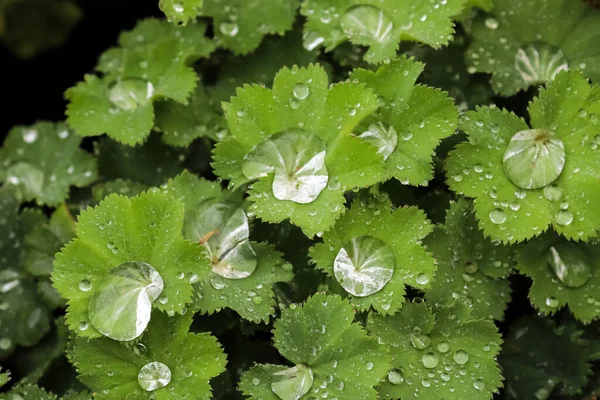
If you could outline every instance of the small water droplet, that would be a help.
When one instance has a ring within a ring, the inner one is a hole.
[[[413,333],[410,337],[411,344],[415,349],[422,350],[427,348],[430,346],[431,340],[429,336],[421,334],[417,334]]]
[[[89,280],[85,279],[83,280],[81,280],[79,284],[79,289],[84,292],[86,292],[90,290],[92,286],[91,282]]]
[[[440,342],[437,347],[438,351],[442,352],[440,353],[445,353],[449,351],[450,346],[448,342],[442,341],[444,342]]]
[[[548,307],[554,308],[558,307],[559,303],[558,299],[557,299],[553,296],[549,296],[551,297],[546,298],[545,303]]]
[[[497,20],[493,18],[487,18],[485,21],[485,25],[488,29],[495,30],[498,28],[499,24]]]
[[[507,221],[507,217],[504,211],[500,209],[494,209],[489,213],[489,217],[491,221],[495,224],[502,224]]]
[[[425,285],[429,283],[429,277],[427,274],[421,273],[416,277],[416,282],[420,285]]]
[[[293,94],[297,99],[302,100],[306,99],[309,95],[310,91],[308,86],[306,84],[300,83],[295,86],[293,90]]]
[[[239,31],[239,27],[237,23],[229,21],[225,21],[227,22],[222,22],[219,26],[219,30],[222,34],[226,36],[233,37],[237,35]]]

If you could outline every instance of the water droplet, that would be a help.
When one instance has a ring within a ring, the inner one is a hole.
[[[133,110],[141,106],[148,104],[154,94],[154,87],[151,82],[141,79],[133,78],[112,82],[108,87],[108,98],[115,106],[122,110],[129,111]]]
[[[421,273],[418,276],[417,274],[416,280],[417,284],[421,285],[425,285],[429,283],[429,277],[427,274]]]
[[[482,165],[480,164],[476,164],[473,168],[475,172],[480,173],[482,173],[484,169]]]
[[[22,134],[24,142],[30,144],[34,143],[37,139],[39,135],[38,136],[38,131],[34,129],[23,129]]]
[[[524,189],[532,189],[541,188],[555,181],[561,174],[565,164],[566,155],[563,142],[555,136],[553,132],[539,129],[532,129],[519,132],[513,136],[503,157],[503,165],[506,176],[517,186]]]
[[[312,31],[305,31],[303,34],[303,47],[308,51],[312,51],[323,43],[325,39],[320,35],[316,32]]]
[[[271,375],[271,388],[274,394],[276,394],[281,400],[298,400],[308,393],[313,384],[313,373],[311,368],[303,364],[299,364],[295,366],[281,371],[276,372]]]
[[[571,224],[573,220],[573,215],[570,211],[566,210],[559,210],[555,215],[555,222],[559,225],[566,226]]]
[[[540,42],[536,42],[518,50],[515,55],[515,67],[520,76],[526,84],[531,85],[544,83],[548,81],[552,81],[558,73],[569,68],[567,60],[562,51],[558,48],[548,44]]]
[[[255,296],[257,297],[253,297],[252,300],[254,303],[254,304],[258,305],[262,303],[263,302],[263,298],[260,296]]]
[[[579,246],[569,243],[559,243],[549,248],[548,261],[550,267],[559,280],[566,286],[573,288],[583,287],[591,278],[591,269],[590,264],[586,255]]]
[[[84,331],[88,329],[89,326],[87,322],[84,321],[80,322],[80,323],[78,327],[80,331]]]
[[[381,9],[370,5],[359,5],[350,8],[341,18],[341,25],[342,29],[346,35],[352,38],[352,42],[359,44],[368,45],[375,43],[383,43],[391,39],[394,27],[392,22],[384,13]]]
[[[378,148],[377,153],[382,155],[386,161],[396,148],[398,141],[398,136],[396,131],[393,126],[384,124],[381,122],[369,125],[368,130],[359,135],[358,137],[368,142]]]
[[[418,334],[412,333],[410,339],[412,346],[416,349],[421,350],[425,349],[430,346],[431,340],[429,336],[421,334]]]
[[[438,356],[434,353],[432,352],[428,352],[422,356],[421,360],[424,367],[430,369],[434,368],[438,365],[439,361],[439,360]]]
[[[548,185],[544,187],[543,192],[545,198],[551,201],[557,201],[561,199],[562,197],[562,189],[559,187],[555,185]]]
[[[142,334],[150,320],[153,302],[158,299],[164,288],[163,280],[159,273],[153,267],[146,263],[137,261],[123,263],[110,271],[102,280],[89,301],[88,310],[90,321],[94,328],[104,335],[112,339],[120,341],[129,341],[138,337]]]
[[[239,27],[237,23],[229,21],[225,21],[227,22],[222,22],[219,26],[219,30],[222,34],[226,36],[233,37],[237,35],[239,31]]]
[[[287,200],[302,204],[307,204],[315,201],[323,189],[327,186],[328,174],[325,162],[326,148],[324,143],[317,135],[298,129],[291,129],[270,136],[256,146],[244,157],[245,161],[242,167],[243,174],[249,179],[256,179],[266,176],[270,173],[274,173],[272,188],[274,196],[279,200]]]
[[[142,356],[146,354],[148,351],[147,347],[144,344],[140,343],[136,343],[133,348],[134,353],[138,356]]]
[[[456,363],[460,365],[463,365],[467,363],[469,359],[469,355],[466,351],[462,350],[459,350],[454,353],[453,358]]]
[[[297,99],[302,100],[306,99],[309,95],[310,91],[308,86],[306,84],[300,83],[295,86],[293,90],[293,94]]]
[[[171,380],[171,372],[168,366],[160,362],[150,362],[143,366],[138,373],[138,382],[141,388],[149,392],[167,386]]]
[[[338,253],[334,261],[334,273],[336,278],[342,287],[349,293],[358,297],[366,297],[381,290],[389,282],[392,277],[395,265],[394,256],[391,249],[385,242],[370,236],[362,236],[353,239],[342,247]]]
[[[488,29],[495,30],[498,28],[499,24],[497,20],[493,18],[487,18],[485,21],[485,25]]]
[[[445,342],[440,342],[437,347],[438,351],[442,352],[440,353],[447,353],[450,347],[449,343],[444,341]]]
[[[261,383],[261,379],[260,379],[256,377],[255,377],[253,378],[252,379],[252,384],[255,386],[257,386]]]
[[[490,220],[495,224],[502,224],[507,221],[507,217],[504,211],[500,209],[493,209],[489,214]]]
[[[478,379],[476,380],[475,380],[473,384],[476,389],[479,390],[483,390],[485,388],[485,384],[483,380]]]
[[[90,290],[92,286],[91,282],[89,280],[85,279],[83,280],[81,280],[79,284],[79,289],[84,292],[86,292]]]
[[[396,385],[401,384],[404,380],[404,378],[401,370],[397,369],[393,369],[388,372],[387,378],[390,383]]]

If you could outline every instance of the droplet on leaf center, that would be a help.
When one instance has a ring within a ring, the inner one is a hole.
[[[299,364],[291,368],[273,373],[271,377],[271,389],[281,400],[298,400],[308,393],[312,386],[314,379],[312,369],[305,365]]]
[[[150,362],[142,367],[138,374],[138,382],[141,388],[150,392],[166,386],[171,382],[171,372],[168,366],[160,362]]]
[[[142,79],[134,78],[125,79],[111,83],[108,88],[108,95],[109,99],[114,105],[123,110],[130,111],[135,109],[142,105],[149,103],[154,93],[154,87],[151,82]]]

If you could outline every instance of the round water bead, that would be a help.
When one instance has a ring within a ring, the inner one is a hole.
[[[299,364],[291,368],[273,373],[271,377],[271,388],[274,394],[276,394],[281,400],[298,400],[304,396],[312,387],[314,379],[312,369],[304,364]]]
[[[543,42],[535,42],[523,48],[519,48],[515,55],[515,68],[525,83],[529,85],[544,83],[553,80],[558,73],[564,70],[568,70],[568,63],[562,51],[558,48]]]
[[[92,326],[102,334],[112,339],[120,341],[130,341],[140,336],[146,328],[150,320],[153,303],[162,293],[164,286],[163,279],[156,269],[144,262],[136,261],[130,261],[113,268],[101,281],[91,297],[88,306],[88,313]]]
[[[591,269],[589,261],[585,253],[577,245],[569,243],[559,243],[549,248],[548,259],[548,264],[558,279],[566,286],[574,288],[580,287],[586,284],[591,277]]]
[[[256,254],[249,241],[249,226],[248,219],[243,209],[237,204],[221,201],[217,199],[210,199],[200,203],[195,209],[185,214],[184,233],[187,238],[203,244],[208,251],[212,261],[212,271],[226,279],[242,279],[251,275],[257,267],[257,259]]]
[[[108,87],[108,97],[111,102],[120,109],[128,111],[133,110],[142,105],[149,103],[154,93],[154,87],[152,83],[143,79],[135,78],[130,78],[112,82]]]
[[[550,131],[538,129],[533,129],[518,132],[513,136],[503,157],[503,166],[506,175],[514,184],[523,189],[535,189],[544,187],[557,179],[562,172],[565,165],[565,150],[563,142]]]
[[[160,362],[150,362],[143,366],[138,374],[138,382],[141,388],[147,391],[152,391],[167,386],[171,380],[171,372],[168,366]]]
[[[392,125],[387,126],[380,122],[373,124],[369,125],[368,129],[360,135],[358,137],[368,142],[378,148],[377,153],[382,155],[386,161],[396,148],[398,141],[398,136],[396,131]]]
[[[324,142],[317,136],[307,131],[299,129],[290,129],[267,137],[264,141],[256,145],[244,158],[245,162],[242,167],[243,174],[249,179],[256,179],[267,176],[270,172],[275,174],[272,186],[273,195],[279,200],[287,200],[302,204],[307,204],[313,202],[327,185],[328,179],[328,172],[325,164],[326,148]]]
[[[395,265],[394,255],[390,247],[384,242],[376,238],[369,236],[361,236],[351,240],[343,246],[338,253],[334,261],[334,273],[336,278],[342,287],[349,293],[358,297],[365,297],[380,291],[391,280]]]
[[[353,43],[369,44],[374,42],[381,43],[388,41],[392,36],[394,26],[391,20],[386,16],[382,10],[374,6],[368,5],[358,5],[349,9],[341,18],[341,25],[342,29],[347,36],[352,37]]]

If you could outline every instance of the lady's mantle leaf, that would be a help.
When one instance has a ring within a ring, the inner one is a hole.
[[[404,183],[415,185],[426,185],[433,177],[432,159],[436,148],[442,139],[453,134],[458,124],[458,111],[448,95],[436,89],[419,85],[415,86],[415,82],[423,70],[423,64],[407,58],[399,58],[381,67],[375,72],[360,69],[352,72],[350,78],[364,84],[376,93],[383,105],[376,114],[366,120],[361,126],[362,130],[354,132],[360,137],[372,142],[385,157],[389,177],[394,177]]]
[[[600,244],[595,242],[585,243],[571,243],[552,232],[551,231],[521,246],[517,253],[517,267],[520,272],[532,278],[533,282],[529,294],[529,299],[536,308],[546,314],[552,314],[568,304],[570,310],[577,319],[587,323],[600,317]]]
[[[307,395],[311,396],[344,398],[348,396],[358,400],[377,399],[377,394],[373,388],[385,375],[390,367],[389,358],[384,349],[357,324],[352,323],[354,315],[351,305],[337,296],[328,296],[317,294],[308,299],[304,305],[283,310],[281,318],[276,321],[274,327],[275,345],[282,355],[293,364],[310,368],[313,375],[313,383]],[[243,374],[240,384],[241,391],[252,399],[276,400],[280,398],[272,390],[272,383],[282,378],[278,375],[289,367],[281,365],[258,364]]]
[[[102,55],[97,69],[104,74],[102,78],[92,75],[86,75],[85,81],[66,91],[65,96],[70,102],[67,109],[68,122],[79,135],[88,136],[100,135],[106,133],[117,141],[130,145],[140,143],[145,140],[154,124],[154,113],[153,102],[158,99],[165,98],[185,104],[196,86],[198,77],[189,65],[199,58],[210,54],[215,46],[204,36],[205,26],[201,24],[191,24],[184,27],[176,27],[166,22],[153,19],[147,19],[140,22],[132,31],[121,34],[119,41],[120,47],[109,49]]]
[[[447,181],[453,191],[475,198],[475,209],[479,224],[486,235],[507,242],[521,241],[540,234],[550,225],[559,233],[567,238],[584,240],[597,235],[596,231],[600,226],[600,209],[596,205],[600,198],[600,157],[598,153],[600,144],[600,86],[591,86],[580,73],[563,72],[530,104],[531,128],[514,114],[491,107],[483,107],[466,115],[461,126],[469,137],[469,142],[459,144],[449,155],[446,161]],[[551,152],[545,153],[546,149],[557,144],[564,147],[561,171],[557,179],[544,187],[535,184],[546,182],[544,175],[536,175],[538,169],[555,167],[556,157]],[[520,158],[521,165],[517,167],[507,161],[507,154]],[[532,133],[537,135],[528,141],[521,140]],[[522,183],[524,176],[531,187]],[[516,143],[518,151],[511,151]]]
[[[499,358],[506,380],[506,388],[511,398],[522,399],[548,399],[551,394],[572,395],[579,393],[591,374],[591,345],[582,336],[583,331],[579,330],[574,324],[568,324],[556,327],[551,320],[534,317],[520,320],[511,326]]]
[[[383,315],[392,314],[401,309],[404,300],[405,286],[409,285],[421,289],[428,288],[434,276],[436,269],[435,261],[419,242],[431,231],[431,225],[422,211],[415,207],[400,208],[392,212],[389,201],[377,202],[372,199],[365,200],[357,199],[331,230],[323,234],[323,243],[317,244],[311,249],[310,254],[317,267],[336,279],[337,283],[348,290],[351,304],[359,310],[368,310],[372,307]],[[377,257],[377,250],[381,247],[390,251],[392,259],[388,260]],[[341,263],[346,252],[352,260],[357,260],[348,269]],[[369,247],[360,244],[366,239],[379,241],[382,245]],[[376,291],[367,289],[375,284],[379,284]],[[355,289],[362,289],[364,285],[363,293],[357,293]],[[386,275],[387,271],[385,267],[389,268],[390,275]]]
[[[95,392],[94,398],[107,400],[127,398],[136,399],[155,399],[162,400],[178,398],[212,399],[209,380],[225,371],[226,356],[215,338],[207,333],[194,334],[188,332],[192,317],[188,315],[169,318],[166,314],[155,311],[147,332],[137,344],[126,344],[103,338],[95,340],[77,339],[73,354],[76,368],[80,374],[79,379]],[[143,373],[155,365],[150,363],[160,363],[157,375]],[[155,378],[161,379],[156,383]],[[150,389],[157,386],[155,390]]]
[[[178,24],[187,24],[190,20],[194,20],[199,14],[204,0],[159,0],[159,7],[165,14],[170,22]]]
[[[465,199],[452,204],[447,214],[445,225],[436,227],[432,235],[428,236],[424,242],[428,249],[432,252],[438,263],[436,277],[426,295],[427,300],[438,305],[450,305],[457,299],[468,302],[472,307],[471,312],[474,318],[490,318],[502,321],[507,304],[510,299],[510,289],[508,280],[504,278],[510,273],[513,262],[511,249],[498,243],[492,243],[486,239],[478,227],[471,205]]]
[[[35,385],[18,385],[6,393],[0,394],[0,400],[10,400],[25,399],[48,400],[57,400],[57,396],[51,393],[49,393],[39,387]]]
[[[420,398],[454,400],[471,399],[492,399],[492,393],[501,388],[501,374],[495,359],[500,349],[501,339],[492,321],[471,318],[468,307],[458,304],[452,307],[430,309],[423,303],[411,303],[405,305],[402,311],[394,316],[384,317],[374,313],[368,323],[368,330],[377,337],[379,342],[390,346],[394,359],[386,381],[379,386],[378,391],[385,399],[414,398],[416,393]]]
[[[14,186],[21,200],[26,201],[35,199],[38,204],[54,206],[67,199],[70,185],[81,187],[91,184],[96,178],[96,161],[92,156],[79,148],[81,139],[76,136],[62,123],[39,122],[29,127],[21,126],[13,128],[6,139],[0,153],[2,164],[0,171],[0,181],[5,182],[7,186]]]
[[[99,333],[90,322],[90,301],[105,297],[104,290],[110,282],[118,282],[114,287],[125,290],[116,300],[123,301],[128,298],[124,296],[136,286],[121,287],[125,283],[148,282],[149,296],[152,301],[157,293],[161,296],[152,306],[171,314],[183,313],[192,296],[192,287],[188,280],[181,277],[195,272],[198,261],[202,256],[201,250],[194,244],[183,239],[181,232],[183,226],[184,206],[180,201],[153,189],[134,198],[112,195],[103,200],[98,206],[82,212],[76,225],[77,238],[62,249],[61,253],[57,254],[52,277],[55,287],[68,300],[67,319],[68,326],[79,335],[87,337],[100,337]],[[139,305],[134,309],[145,315],[150,312],[148,303],[144,301],[144,305]],[[140,269],[121,270],[125,263],[141,264]],[[164,288],[161,292],[156,289],[161,281]],[[123,311],[133,311],[130,304]],[[114,306],[107,302],[106,307]]]
[[[493,15],[481,16],[474,25],[473,33],[474,39],[467,53],[467,60],[475,71],[491,73],[493,89],[498,93],[507,96],[528,88],[554,79],[560,71],[570,69],[579,69],[594,80],[600,79],[600,50],[596,44],[600,38],[600,11],[594,9],[583,1],[559,0],[533,0],[529,1],[507,0],[495,2]]]
[[[364,59],[371,63],[378,63],[394,57],[401,40],[411,40],[426,44],[437,48],[447,44],[452,38],[454,31],[451,17],[458,15],[463,9],[466,0],[449,0],[416,2],[412,0],[309,0],[302,4],[301,13],[307,17],[305,28],[305,48],[312,49],[323,44],[328,51],[349,39],[352,43],[369,47]]]
[[[205,312],[212,313],[227,307],[237,312],[244,318],[255,322],[266,321],[273,315],[276,302],[272,290],[272,285],[277,282],[289,281],[293,277],[291,265],[283,261],[279,252],[275,251],[273,247],[266,244],[250,242],[247,236],[240,236],[241,229],[248,228],[246,219],[245,225],[241,220],[234,226],[220,226],[218,231],[204,232],[219,211],[230,206],[237,213],[243,213],[239,198],[239,194],[226,192],[222,193],[218,184],[200,179],[186,171],[169,182],[165,190],[173,196],[179,198],[185,203],[186,215],[183,229],[185,238],[198,243],[199,248],[205,246],[208,254],[199,263],[197,268],[202,270],[191,280],[196,284],[197,296],[194,304]],[[254,269],[245,271],[244,275],[250,272],[246,277],[233,279],[225,277],[221,265],[233,266],[233,270],[229,271],[229,275],[236,272],[235,267],[240,264],[252,263]],[[219,254],[218,245],[224,245],[226,259],[220,261],[214,260]],[[226,234],[229,228],[230,235],[213,244],[213,239],[217,239],[221,233]],[[235,246],[230,247],[227,240],[233,240]],[[233,218],[227,222],[234,222]]]
[[[290,30],[294,21],[299,3],[299,0],[257,0],[253,1],[241,0],[205,0],[202,9],[202,15],[213,17],[217,43],[221,46],[231,50],[236,54],[247,54],[258,47],[264,35],[271,34],[283,35],[285,31]]]
[[[370,144],[349,135],[358,124],[377,107],[376,96],[362,85],[351,83],[340,83],[329,89],[327,76],[323,68],[311,65],[307,68],[282,69],[276,77],[272,90],[256,86],[245,86],[231,102],[223,105],[232,136],[219,143],[215,150],[213,167],[221,178],[230,179],[232,187],[258,178],[250,192],[251,212],[268,222],[279,222],[288,218],[309,236],[328,229],[343,211],[344,191],[351,188],[369,186],[385,178],[383,159]],[[276,156],[280,151],[286,154],[281,157]]]

